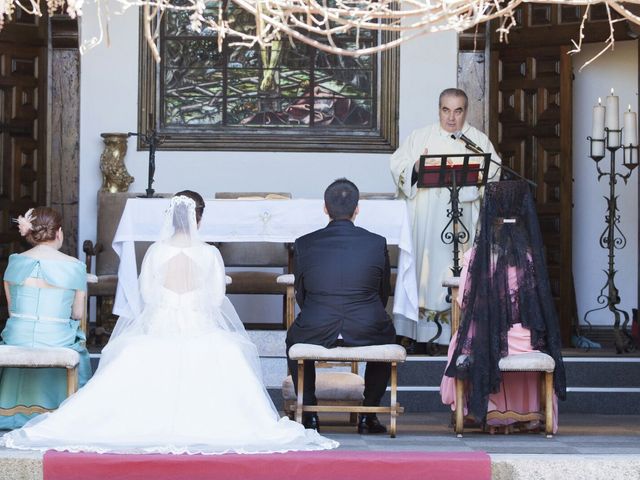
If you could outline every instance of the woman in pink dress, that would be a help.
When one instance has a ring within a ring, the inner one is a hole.
[[[558,322],[552,297],[542,247],[542,240],[532,197],[526,184],[519,181],[502,181],[487,186],[479,227],[474,246],[465,256],[465,264],[461,276],[459,300],[462,312],[461,324],[449,347],[447,367],[441,385],[441,400],[455,409],[455,378],[466,379],[470,386],[465,408],[477,421],[484,422],[488,411],[512,411],[523,413],[538,411],[540,406],[539,372],[499,372],[498,363],[503,356],[536,351],[541,351],[552,356],[556,364],[554,375],[554,389],[557,397],[565,399],[566,385]],[[489,426],[490,431],[511,422],[493,420]],[[553,431],[557,431],[557,402],[554,397]],[[525,428],[540,428],[537,423],[521,425]]]

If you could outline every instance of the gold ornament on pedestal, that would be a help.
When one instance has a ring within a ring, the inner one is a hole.
[[[127,143],[129,135],[126,133],[102,133],[101,136],[105,144],[105,148],[100,158],[100,168],[103,177],[103,181],[101,191],[114,193],[128,191],[130,184],[134,181],[134,177],[129,174],[124,163],[124,158],[127,151]]]

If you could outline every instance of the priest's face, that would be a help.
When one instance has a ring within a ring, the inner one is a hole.
[[[439,117],[441,128],[448,132],[453,133],[457,132],[461,130],[465,122],[467,111],[464,97],[451,95],[448,95],[443,97],[439,107]]]

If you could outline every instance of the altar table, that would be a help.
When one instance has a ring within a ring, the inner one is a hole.
[[[200,238],[207,242],[274,242],[293,243],[296,238],[326,226],[329,219],[323,211],[323,199],[253,200],[232,199],[228,200],[207,200],[199,232]],[[164,215],[170,201],[166,198],[131,198],[127,202],[112,243],[113,248],[120,258],[118,273],[118,282],[113,312],[117,316],[133,317],[141,312],[142,304],[138,287],[135,241],[156,241],[159,237]],[[356,225],[385,237],[388,244],[400,246],[393,309],[394,317],[418,321],[417,285],[410,226],[406,203],[401,200],[360,200],[360,212],[355,221]]]

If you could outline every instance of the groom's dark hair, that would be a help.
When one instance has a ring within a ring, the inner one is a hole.
[[[359,199],[359,191],[356,185],[352,182],[345,178],[341,178],[336,180],[325,189],[324,198],[325,206],[330,218],[334,220],[351,219],[357,207]]]
[[[202,217],[205,206],[204,198],[198,193],[194,191],[188,190],[184,190],[174,194],[174,196],[183,196],[187,197],[191,199],[195,202],[195,208],[196,222],[199,223]]]

